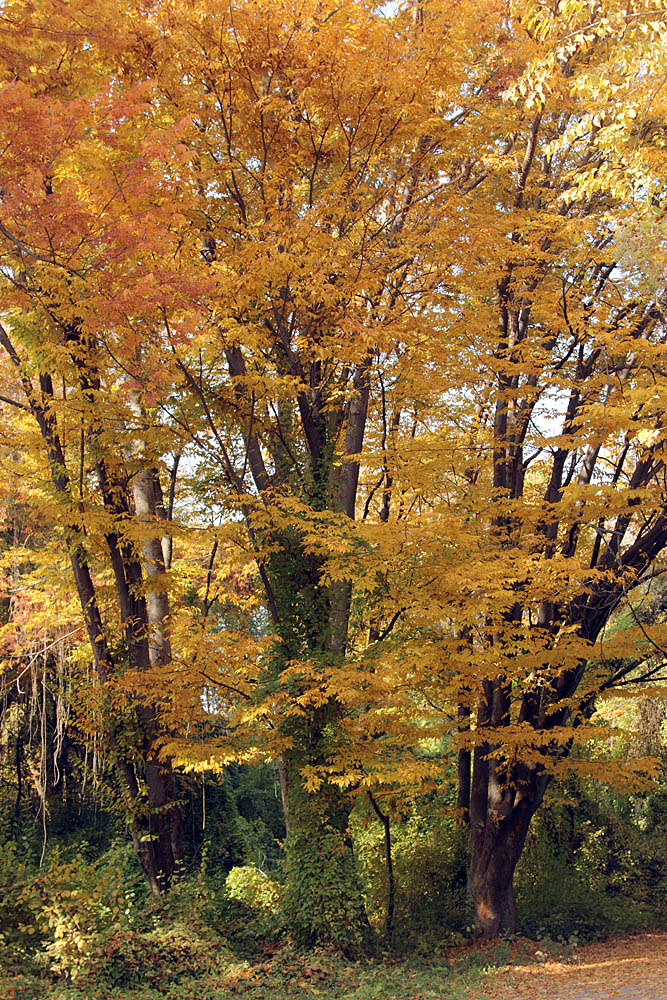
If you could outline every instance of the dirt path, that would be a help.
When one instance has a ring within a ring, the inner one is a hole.
[[[484,984],[484,993],[476,996],[475,1000],[572,1000],[667,1000],[667,933],[653,933],[619,939],[580,948],[573,960],[565,962],[553,960],[535,965],[516,966],[509,970],[491,972]]]

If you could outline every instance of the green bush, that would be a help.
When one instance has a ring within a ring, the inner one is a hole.
[[[116,844],[96,862],[88,859],[85,844],[80,845],[76,853],[63,851],[56,846],[49,852],[41,869],[22,864],[15,845],[7,844],[0,848],[0,878],[3,888],[0,904],[0,965],[5,972],[19,978],[23,975],[59,976],[72,980],[85,972],[99,939],[111,930],[129,928],[146,902],[147,893],[131,849],[123,844]]]
[[[88,952],[85,965],[79,978],[107,987],[124,987],[147,986],[162,989],[170,985],[210,975],[221,958],[221,942],[215,934],[203,934],[201,928],[193,928],[192,924],[175,921],[144,932],[119,928],[97,936]]]
[[[226,943],[209,923],[208,914],[216,895],[200,873],[175,879],[172,891],[156,900],[149,893],[130,847],[124,844],[117,844],[95,863],[79,857],[64,861],[55,853],[44,879],[42,904],[39,915],[43,928],[45,973],[65,980],[93,995],[98,988],[151,988],[160,990],[183,981],[205,978],[227,953]]]
[[[316,942],[325,942],[349,955],[363,953],[370,946],[371,932],[366,916],[356,859],[346,834],[326,817],[318,816],[317,809],[307,814],[306,822],[301,815],[298,826],[292,822],[285,864],[287,889],[285,895],[284,911],[287,928],[300,946],[311,946]]]
[[[402,823],[393,822],[391,827],[393,864],[396,887],[395,910],[395,940],[402,948],[415,947],[429,948],[440,942],[460,943],[465,932],[465,905],[466,851],[465,840],[453,821],[433,811],[428,804],[425,808],[417,809]],[[383,830],[372,812],[359,810],[354,826],[356,848],[366,887],[367,908],[372,927],[382,932],[386,913],[387,891]]]
[[[239,866],[231,870],[226,880],[225,889],[227,896],[231,899],[246,905],[252,910],[266,917],[273,917],[278,913],[282,904],[283,894],[282,887],[258,869],[251,866]]]
[[[23,862],[16,844],[9,842],[0,846],[0,884],[2,888],[0,895],[0,968],[14,974],[31,971],[35,965],[35,956],[41,949],[43,938],[40,914],[42,903],[42,894],[39,875],[34,869]]]
[[[48,865],[41,882],[42,904],[38,915],[45,943],[42,958],[50,971],[74,979],[87,968],[98,939],[113,930],[129,929],[136,924],[137,916],[147,905],[149,896],[131,847],[118,841],[97,861],[88,860],[84,849],[69,857],[56,848],[50,855]]]
[[[655,924],[659,917],[657,901],[664,897],[667,886],[667,854],[664,843],[651,839],[634,823],[629,797],[611,796],[607,803],[604,796],[589,797],[584,788],[571,781],[566,801],[545,806],[534,819],[515,879],[519,922],[523,932],[534,937],[549,936],[559,940],[589,939],[641,929]]]
[[[222,887],[212,892],[207,902],[206,915],[210,926],[227,941],[232,948],[242,954],[248,954],[261,949],[265,943],[276,940],[283,928],[283,887],[252,866],[239,866],[231,870]]]

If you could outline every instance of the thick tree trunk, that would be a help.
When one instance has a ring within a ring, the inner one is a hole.
[[[510,819],[499,821],[488,821],[483,837],[472,851],[468,880],[468,901],[474,916],[474,922],[477,933],[486,938],[496,937],[506,932],[513,933],[517,928],[517,917],[513,891],[514,872],[526,837],[520,825],[515,826]],[[509,829],[504,829],[504,825],[509,825]]]
[[[344,708],[333,699],[297,721],[291,714],[282,725],[291,747],[278,761],[286,826],[286,911],[295,936],[303,944],[331,944],[352,953],[363,949],[370,935],[348,827],[350,800],[339,788],[325,782],[309,791],[304,782],[304,769],[327,767]],[[314,511],[333,510],[354,520],[361,454],[369,404],[371,355],[355,369],[352,391],[345,406],[326,397],[320,362],[302,358],[291,340],[292,334],[274,314],[276,344],[289,371],[305,386],[296,394],[302,435],[309,462],[296,471],[304,486],[303,498]],[[266,591],[267,603],[280,641],[276,647],[277,661],[271,669],[280,675],[279,663],[305,658],[340,665],[345,655],[352,591],[351,581],[343,580],[323,588],[321,581],[324,559],[305,550],[296,526],[269,539],[276,551],[264,561],[258,557],[259,572]],[[247,389],[244,354],[239,345],[227,349],[227,361],[237,404],[244,415],[243,433],[246,451],[241,475],[231,467],[227,455],[222,457],[230,484],[239,493],[244,492],[244,475],[249,468],[258,495],[270,505],[274,502],[271,487],[287,475],[296,457],[290,448],[276,463],[276,475],[269,476],[264,460],[260,425],[255,419],[255,395]],[[269,542],[262,528],[255,532],[252,513],[245,510],[250,535]],[[342,426],[346,425],[340,464],[332,461]],[[295,698],[299,692],[292,687],[289,695]],[[284,439],[281,428],[276,438]]]
[[[517,931],[517,915],[513,892],[514,873],[524,846],[531,819],[542,801],[549,777],[529,764],[517,764],[509,769],[500,769],[493,758],[488,744],[481,744],[474,752],[471,799],[470,858],[467,886],[467,900],[476,931],[482,937],[488,938]],[[483,703],[478,716],[478,726],[489,714]]]
[[[133,824],[130,831],[134,847],[143,872],[153,894],[158,895],[167,890],[176,871],[183,860],[182,821],[180,809],[175,805],[176,793],[173,775],[170,768],[164,766],[156,760],[148,760],[146,766],[146,784],[148,791],[148,804],[147,815]]]
[[[286,843],[287,892],[285,905],[291,929],[300,943],[309,946],[317,944],[331,945],[351,954],[357,954],[368,946],[370,932],[352,845],[348,830],[350,808],[347,796],[334,786],[324,785],[311,793],[304,788],[299,773],[305,762],[293,756],[285,759],[289,777],[289,809],[290,825]]]

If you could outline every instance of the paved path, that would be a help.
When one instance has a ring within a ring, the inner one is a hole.
[[[617,939],[578,949],[575,960],[570,962],[549,961],[542,964],[515,967],[500,974],[493,972],[484,986],[485,995],[494,1000],[588,1000],[667,1000],[667,933],[656,933]]]

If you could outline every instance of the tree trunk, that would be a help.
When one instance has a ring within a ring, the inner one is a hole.
[[[286,842],[287,889],[285,906],[290,926],[300,944],[311,946],[318,944],[331,945],[351,954],[357,954],[367,947],[370,935],[352,844],[348,830],[350,807],[347,797],[338,788],[326,784],[311,793],[305,789],[299,773],[304,763],[293,756],[285,759],[289,775],[289,807],[290,827]]]
[[[148,792],[148,804],[147,815],[138,822],[133,823],[130,831],[133,844],[143,872],[153,894],[158,896],[169,888],[172,878],[183,858],[182,827],[182,818],[180,810],[176,804],[176,791],[172,770],[154,759],[149,759],[146,764],[146,784]]]
[[[149,743],[147,747],[145,775],[148,795],[147,817],[149,829],[149,847],[140,859],[153,893],[167,889],[178,866],[183,860],[182,818],[176,795],[175,782],[170,760],[160,761],[154,757],[151,738],[158,728],[154,709],[147,707],[140,711]],[[158,500],[162,497],[157,470],[144,466],[133,478],[133,495],[137,517],[148,526],[154,524],[153,533],[144,538],[142,549],[146,587],[146,619],[148,639],[148,659],[150,667],[159,668],[169,663],[171,658],[171,648],[168,635],[169,601],[164,584],[165,565],[163,551],[164,528],[158,515]]]
[[[548,776],[531,765],[517,764],[507,770],[499,768],[487,743],[477,747],[474,754],[471,797],[470,858],[467,886],[467,899],[476,932],[484,938],[496,937],[506,932],[513,933],[517,930],[517,915],[513,892],[513,879],[516,866],[521,854],[532,817],[541,803],[548,783]],[[484,703],[478,715],[478,725],[487,716]]]
[[[341,731],[340,720],[345,708],[333,699],[298,719],[291,713],[280,726],[292,747],[278,761],[286,826],[286,912],[295,936],[303,944],[330,944],[350,952],[362,951],[370,935],[348,827],[350,808],[349,797],[334,785],[318,779],[318,768],[326,768]],[[300,659],[339,666],[344,662],[352,593],[351,580],[339,580],[328,586],[321,585],[325,559],[305,549],[298,525],[270,536],[261,526],[255,533],[252,511],[245,510],[250,535],[275,549],[265,561],[258,556],[259,569],[278,640],[272,673],[279,678],[283,664]],[[332,510],[354,520],[362,448],[370,395],[369,371],[375,355],[369,355],[355,370],[351,395],[343,407],[340,396],[326,398],[320,361],[302,357],[292,343],[292,331],[277,325],[278,349],[292,375],[312,391],[298,390],[297,401],[307,465],[294,469],[304,486],[302,498],[315,511]],[[275,477],[269,476],[264,462],[261,426],[255,419],[255,397],[247,388],[244,355],[239,345],[227,350],[227,361],[239,410],[244,413],[243,435],[247,452],[240,476],[223,456],[228,481],[239,494],[248,468],[257,491],[271,510]],[[282,462],[276,460],[276,469],[286,476],[296,455],[288,448]],[[332,460],[345,424],[341,462]],[[309,767],[314,779],[307,788],[303,777]],[[289,697],[298,698],[298,687],[290,684]],[[276,438],[284,439],[281,427]],[[346,374],[343,385],[348,390]]]
[[[517,928],[517,917],[513,891],[513,876],[525,839],[525,834],[521,835],[520,828],[514,826],[511,819],[498,822],[494,820],[489,822],[480,843],[472,850],[468,881],[468,901],[474,916],[474,922],[477,933],[486,938],[496,937],[505,932],[514,933]]]

